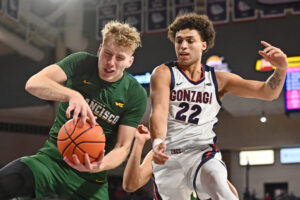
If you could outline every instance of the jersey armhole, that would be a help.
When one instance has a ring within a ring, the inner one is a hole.
[[[213,81],[215,88],[216,97],[218,102],[221,107],[222,105],[222,103],[219,97],[218,90],[218,85],[216,77],[214,68],[212,67],[210,67],[211,72]]]
[[[173,70],[171,66],[168,66],[169,70],[170,70],[171,76],[170,90],[172,90],[174,88],[175,82],[174,74]]]

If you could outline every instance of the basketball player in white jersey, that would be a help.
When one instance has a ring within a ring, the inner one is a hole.
[[[141,158],[143,149],[146,141],[150,139],[150,133],[147,127],[143,125],[139,125],[137,129],[136,128],[135,139],[134,144],[124,171],[123,178],[123,189],[129,192],[133,192],[145,185],[152,177],[153,174],[152,167],[153,151],[148,152],[141,165]],[[227,183],[230,189],[238,199],[238,194],[236,189],[227,179]],[[157,193],[155,184],[153,184],[154,200],[162,200],[158,193]],[[190,196],[190,200],[194,200],[198,199],[194,192]]]
[[[283,87],[288,65],[286,55],[279,49],[263,41],[261,43],[265,48],[259,54],[277,68],[271,76],[264,82],[244,79],[232,73],[220,72],[214,72],[213,68],[201,64],[202,54],[214,45],[215,32],[212,24],[207,16],[190,13],[177,17],[169,27],[168,34],[170,39],[174,44],[177,57],[177,61],[165,63],[159,66],[153,71],[151,79],[150,94],[152,105],[152,110],[150,120],[150,130],[153,143],[153,172],[158,191],[163,200],[186,200],[193,189],[198,195],[203,193],[208,195],[214,200],[233,200],[237,199],[230,190],[227,183],[227,172],[226,167],[222,161],[220,152],[215,144],[216,138],[213,128],[217,121],[216,115],[221,107],[221,98],[228,93],[242,97],[272,100],[278,97]]]

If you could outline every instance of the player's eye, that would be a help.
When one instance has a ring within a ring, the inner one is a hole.
[[[176,43],[181,44],[182,44],[183,40],[176,40]]]
[[[106,55],[111,57],[113,55],[111,53],[107,52],[105,52],[105,56]]]
[[[119,61],[121,61],[125,59],[125,58],[121,56],[117,56],[117,58],[115,58]]]

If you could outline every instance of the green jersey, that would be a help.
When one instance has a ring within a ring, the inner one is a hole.
[[[81,93],[90,107],[94,115],[97,116],[97,120],[96,120],[103,129],[106,136],[106,153],[110,152],[114,147],[117,140],[119,125],[127,125],[136,128],[145,111],[147,100],[147,95],[145,89],[129,74],[125,70],[123,77],[119,80],[115,82],[106,82],[99,77],[98,64],[98,57],[84,52],[80,52],[72,54],[56,64],[60,66],[67,76],[66,87],[77,91]],[[65,171],[69,170],[86,180],[93,182],[106,182],[106,172],[94,173],[88,173],[80,172],[68,166],[64,163],[62,155],[59,153],[56,142],[57,142],[57,134],[64,123],[68,120],[66,117],[66,110],[68,107],[68,102],[61,102],[59,106],[57,115],[54,123],[50,131],[50,137],[38,154],[48,155],[50,161],[53,160],[63,167]],[[31,163],[30,159],[24,158],[22,161],[30,167]],[[43,164],[47,166],[47,162]]]
[[[117,137],[118,125],[126,125],[136,127],[144,113],[146,107],[147,97],[146,91],[144,89],[134,78],[125,71],[123,77],[116,82],[107,82],[100,79],[98,69],[98,57],[92,55],[87,53],[79,52],[81,53],[76,53],[69,56],[65,59],[57,63],[64,71],[68,78],[66,86],[79,92],[83,95],[97,119],[97,121],[103,129],[106,136],[106,153],[108,153],[115,145]],[[59,107],[56,119],[50,131],[50,141],[56,144],[57,134],[61,126],[68,120],[66,117],[66,110],[68,106],[68,102],[62,102]],[[51,152],[50,156],[54,155]]]

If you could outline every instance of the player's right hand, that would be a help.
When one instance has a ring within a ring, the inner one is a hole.
[[[167,151],[166,150],[166,146],[165,142],[161,142],[161,143],[155,146],[153,150],[153,159],[154,163],[162,165],[166,163],[165,162],[171,157],[163,152]]]
[[[96,118],[93,114],[89,106],[80,93],[76,92],[70,97],[69,101],[69,105],[66,111],[66,117],[69,118],[71,117],[71,112],[74,111],[73,114],[73,120],[74,126],[77,122],[77,120],[80,113],[81,121],[80,127],[81,126],[82,128],[88,118],[91,125],[93,128],[96,124]]]

